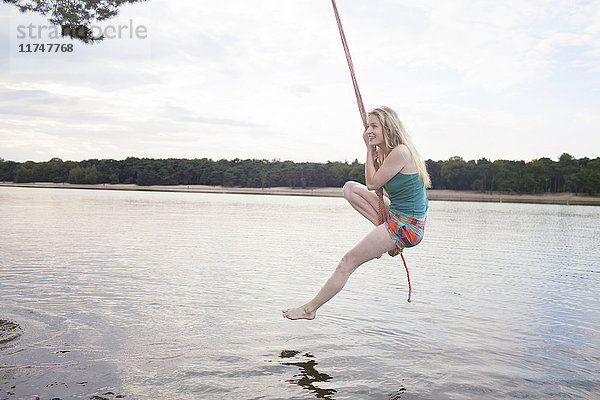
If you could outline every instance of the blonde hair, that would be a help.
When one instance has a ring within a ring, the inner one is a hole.
[[[396,112],[388,107],[382,106],[371,109],[367,115],[373,115],[378,117],[382,127],[385,145],[390,150],[401,144],[406,145],[415,163],[419,175],[427,188],[431,187],[431,180],[426,167],[425,163],[416,149],[413,144],[410,136],[404,127]]]

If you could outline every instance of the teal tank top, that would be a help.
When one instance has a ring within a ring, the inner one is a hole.
[[[418,173],[410,174],[404,174],[399,172],[384,185],[384,187],[390,198],[390,210],[406,217],[422,219],[426,216],[428,208],[428,199],[425,185]]]

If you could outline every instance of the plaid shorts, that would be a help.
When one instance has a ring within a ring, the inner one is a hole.
[[[406,248],[413,247],[420,243],[423,237],[426,218],[420,219],[405,217],[390,210],[388,216],[388,220],[384,223],[392,239],[396,241],[397,247],[401,249]]]

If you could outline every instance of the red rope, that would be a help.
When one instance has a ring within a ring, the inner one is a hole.
[[[401,249],[399,252],[401,256],[406,272],[408,282],[408,286],[409,290],[407,301],[410,302],[411,302],[411,295],[412,291],[409,272],[403,253]]]
[[[367,118],[366,113],[354,71],[354,69],[351,57],[339,15],[335,1],[336,0],[332,0],[332,3],[334,11],[343,46],[346,57],[347,63],[350,70],[352,80],[356,97],[359,110],[365,129],[367,129]]]
[[[342,42],[348,66],[350,71],[358,107],[363,123],[365,130],[368,128],[367,117],[355,74],[353,65],[350,53],[341,22],[335,1],[336,0],[332,0],[334,12]],[[379,225],[380,225],[387,221],[387,214],[385,211],[385,204],[383,198],[383,189],[380,188],[375,191],[378,197],[378,215]],[[410,302],[411,289],[410,278],[407,266],[401,248],[397,247],[387,253],[393,257],[400,253],[406,270],[409,288],[408,302]],[[373,157],[375,170],[376,172],[379,168],[378,157]],[[375,151],[375,146],[372,146],[372,151]]]

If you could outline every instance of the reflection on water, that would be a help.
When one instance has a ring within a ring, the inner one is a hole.
[[[600,398],[600,207],[509,204],[431,202],[425,238],[420,245],[405,252],[411,274],[413,303],[405,303],[406,282],[401,261],[386,256],[358,268],[342,292],[322,308],[314,321],[282,320],[280,309],[300,304],[313,296],[335,267],[341,256],[372,227],[341,199],[236,195],[0,188],[0,321],[0,399],[118,399],[291,399],[417,399]]]
[[[292,362],[290,361],[280,363],[283,365],[291,365],[299,367],[301,373],[294,376],[294,378],[286,381],[298,385],[314,394],[316,398],[325,399],[332,399],[331,394],[338,392],[334,389],[324,389],[315,385],[315,383],[322,382],[328,382],[333,378],[328,374],[319,372],[315,367],[318,363],[314,360],[314,356],[309,353],[305,353],[298,357],[300,353],[299,351],[291,350],[282,350],[279,357],[283,359],[288,359],[292,358],[301,360]]]

